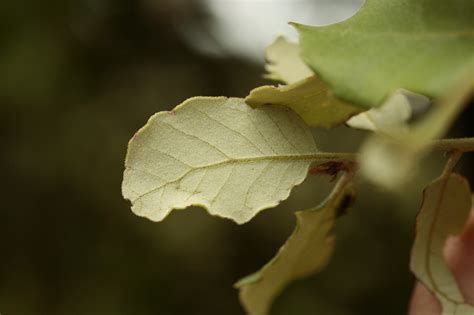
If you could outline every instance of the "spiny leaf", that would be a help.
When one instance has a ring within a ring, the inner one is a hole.
[[[298,44],[290,42],[283,36],[279,36],[266,48],[265,53],[267,63],[265,66],[266,71],[268,72],[265,77],[272,80],[279,81],[289,84],[295,83],[314,75],[313,73],[307,65],[300,59],[300,49]]]
[[[444,259],[443,252],[444,246],[448,237],[460,234],[469,216],[471,205],[471,194],[468,182],[462,177],[456,174],[449,173],[439,178],[427,186],[423,195],[423,202],[417,220],[417,232],[412,254],[410,266],[412,271],[416,276],[427,288],[433,292],[441,304],[444,315],[474,315],[474,307],[466,303],[450,270]]]
[[[317,77],[313,76],[296,83],[286,86],[262,86],[251,91],[250,95],[246,97],[245,101],[251,106],[256,107],[269,104],[286,106],[298,113],[305,123],[313,127],[331,128],[345,122],[352,116],[362,111],[363,109],[344,102],[334,98],[323,83]]]
[[[416,110],[420,108],[426,108],[430,102],[429,99],[424,96],[404,90],[397,90],[383,105],[377,108],[373,108],[365,112],[358,114],[347,121],[348,126],[359,129],[371,130],[383,134],[406,133],[408,130],[408,121],[413,115]]]
[[[327,26],[315,27],[295,25],[299,32],[303,59],[331,89],[337,97],[362,106],[371,107],[379,106],[385,98],[397,88],[402,88],[435,98],[443,95],[466,73],[466,69],[474,64],[474,0],[454,0],[450,1],[440,0],[366,0],[362,8],[351,18],[345,21]]]
[[[126,168],[122,188],[124,197],[132,201],[132,209],[137,215],[144,216],[152,220],[159,221],[168,215],[172,209],[181,209],[193,205],[205,207],[211,214],[232,219],[238,223],[243,223],[249,220],[261,210],[275,206],[282,200],[287,198],[292,188],[303,181],[306,176],[311,163],[320,159],[327,160],[325,154],[318,152],[310,131],[300,118],[288,109],[270,106],[254,109],[246,105],[243,99],[218,97],[198,97],[187,100],[170,112],[161,112],[153,116],[144,128],[137,132],[130,142],[125,164]]]
[[[319,207],[303,211],[296,212],[297,224],[295,230],[273,259],[257,272],[240,280],[235,286],[240,290],[240,301],[249,315],[267,315],[273,301],[290,282],[317,272],[323,269],[327,264],[332,254],[334,247],[334,237],[329,235],[338,214],[344,211],[350,204],[354,195],[352,187],[345,185],[343,177],[326,201]]]
[[[461,79],[458,85],[454,88],[444,97],[438,102],[434,103],[429,112],[420,120],[413,125],[407,133],[395,133],[380,135],[374,135],[366,141],[362,147],[360,156],[361,172],[370,180],[380,185],[390,189],[398,188],[404,182],[409,180],[415,166],[421,158],[425,155],[431,141],[444,135],[468,102],[472,94],[474,87],[474,77],[471,71],[467,77]]]

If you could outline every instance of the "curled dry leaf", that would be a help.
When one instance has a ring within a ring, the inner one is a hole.
[[[330,233],[337,217],[351,205],[355,193],[352,187],[346,181],[347,177],[342,176],[332,193],[321,206],[306,210],[296,212],[297,223],[294,231],[273,259],[257,272],[240,280],[235,286],[239,289],[240,301],[249,315],[267,315],[274,300],[289,283],[295,280],[320,271],[326,266],[333,252],[335,238]]]
[[[423,202],[417,220],[417,231],[410,264],[410,268],[416,276],[437,298],[442,306],[442,315],[474,315],[474,307],[466,303],[459,289],[455,279],[444,259],[443,252],[448,236],[458,235],[462,232],[471,210],[471,192],[467,180],[456,174],[446,174],[427,186],[423,195]]]

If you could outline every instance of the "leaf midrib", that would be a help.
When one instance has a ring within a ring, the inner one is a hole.
[[[446,193],[446,188],[450,179],[450,175],[448,175],[443,179],[442,186],[440,189],[441,193],[437,199],[435,210],[433,223],[430,226],[427,248],[428,249],[425,253],[425,257],[426,263],[427,274],[433,286],[435,293],[443,297],[450,302],[457,306],[466,303],[463,301],[459,301],[455,300],[448,295],[438,287],[436,279],[431,269],[431,254],[430,256],[435,230],[435,226],[437,226],[438,219],[441,206],[443,204]]]
[[[294,155],[283,155],[261,156],[246,158],[235,158],[209,164],[194,167],[189,165],[190,169],[181,175],[176,180],[168,181],[158,187],[156,187],[149,191],[142,194],[138,197],[130,201],[135,202],[148,195],[155,192],[168,185],[178,182],[193,171],[204,169],[204,170],[221,166],[240,164],[257,162],[268,161],[325,161],[338,160],[353,159],[353,154],[347,153],[328,153],[323,152],[319,153],[306,154]],[[165,180],[161,177],[157,175],[144,170],[137,169],[127,166],[128,169],[143,172],[152,176]]]

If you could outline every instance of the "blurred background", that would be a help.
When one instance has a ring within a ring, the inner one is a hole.
[[[5,315],[106,315],[243,314],[232,284],[241,277],[258,269],[271,258],[293,229],[295,221],[292,212],[312,206],[321,201],[332,185],[327,178],[311,177],[278,208],[265,211],[243,227],[229,221],[209,216],[202,208],[175,212],[162,223],[154,223],[133,215],[127,202],[122,199],[120,188],[127,142],[154,112],[170,109],[189,97],[197,95],[222,95],[243,97],[254,87],[269,83],[262,79],[264,46],[280,33],[297,38],[287,21],[319,25],[340,21],[354,14],[363,0],[86,0],[66,1],[2,0],[0,4],[0,113],[2,196],[0,212],[0,314]],[[405,314],[413,281],[407,267],[415,217],[420,200],[422,187],[438,174],[443,157],[439,154],[426,160],[417,177],[400,194],[390,194],[362,182],[357,202],[351,213],[340,220],[336,229],[338,244],[334,258],[324,273],[293,283],[276,301],[272,314],[324,315],[375,314]],[[314,130],[319,148],[331,151],[355,151],[366,134],[341,127],[334,130]],[[452,135],[473,136],[472,109],[467,111],[452,131]],[[467,155],[462,164],[472,183],[472,157]]]

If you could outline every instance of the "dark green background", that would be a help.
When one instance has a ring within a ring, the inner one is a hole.
[[[211,58],[194,51],[183,40],[178,31],[182,23],[202,23],[207,17],[196,2],[153,1],[105,1],[2,0],[0,4],[0,132],[1,136],[0,277],[0,314],[5,315],[60,315],[243,314],[232,285],[238,278],[256,270],[273,255],[292,230],[294,223],[292,211],[304,209],[320,201],[331,185],[325,178],[312,178],[278,209],[265,211],[249,224],[238,226],[229,221],[209,216],[201,209],[177,211],[162,223],[153,223],[132,214],[120,191],[124,157],[128,139],[155,112],[171,108],[193,95],[244,96],[252,88],[265,83],[261,76],[263,66],[234,58]],[[423,185],[436,176],[442,156],[423,162],[423,170],[399,195],[386,193],[363,183],[356,206],[337,226],[338,247],[329,268],[321,274],[293,284],[276,302],[273,314],[288,315],[405,314],[413,280],[407,268],[414,221]],[[342,127],[332,131],[315,131],[318,145],[326,150],[354,150],[365,134]],[[453,134],[473,135],[471,109],[457,124]],[[472,157],[466,157],[463,163],[468,172]]]

